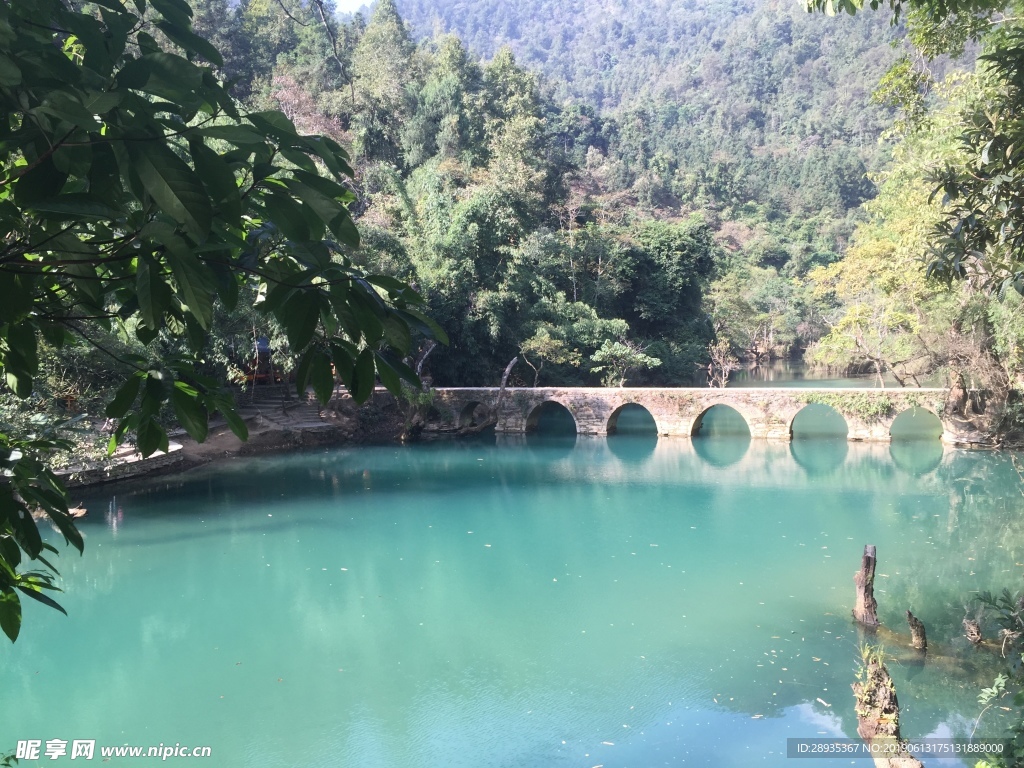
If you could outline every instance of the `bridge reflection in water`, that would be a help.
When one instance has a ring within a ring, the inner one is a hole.
[[[795,420],[791,442],[753,441],[743,417],[732,407],[717,405],[703,413],[691,440],[660,439],[653,417],[642,406],[631,404],[616,411],[615,431],[607,436],[577,435],[569,411],[555,403],[540,410],[532,431],[525,433],[490,433],[481,440],[501,446],[527,445],[542,450],[550,461],[567,457],[577,450],[590,453],[593,458],[584,465],[621,465],[624,481],[664,477],[666,472],[681,479],[713,470],[727,470],[722,481],[742,475],[745,482],[761,485],[804,486],[809,478],[829,478],[830,485],[849,475],[851,487],[862,487],[865,471],[890,479],[894,474],[916,479],[927,477],[944,463],[949,464],[956,452],[948,453],[940,439],[942,426],[934,415],[923,411],[908,411],[895,421],[891,442],[849,443],[844,419],[829,406],[808,406]],[[922,487],[915,481],[915,491]]]
[[[496,388],[441,388],[434,390],[432,427],[451,430],[493,422],[497,432],[509,434],[543,431],[556,412],[563,430],[583,435],[611,435],[622,431],[630,413],[646,412],[648,426],[658,435],[688,438],[703,435],[738,432],[751,438],[788,441],[808,437],[834,437],[854,441],[887,442],[897,436],[942,440],[953,445],[986,442],[970,422],[946,410],[946,389],[823,389],[778,387],[733,389],[545,388],[509,388],[500,396]]]

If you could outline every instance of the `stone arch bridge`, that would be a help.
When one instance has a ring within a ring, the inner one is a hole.
[[[572,414],[579,434],[605,435],[614,433],[621,408],[629,403],[644,407],[653,417],[659,435],[690,437],[698,431],[704,413],[717,404],[735,409],[745,420],[752,438],[791,440],[794,417],[812,402],[832,407],[846,420],[849,440],[887,442],[890,438],[890,429],[897,416],[908,409],[922,408],[936,415],[943,426],[942,440],[949,443],[977,443],[979,437],[967,423],[944,414],[947,390],[936,388],[893,389],[764,387],[758,388],[507,388],[497,413],[499,388],[435,388],[431,423],[442,429],[455,429],[493,420],[498,433],[525,433],[535,428],[544,403],[559,403]]]

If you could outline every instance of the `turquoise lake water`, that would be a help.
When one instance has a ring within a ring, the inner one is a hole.
[[[61,554],[67,618],[35,604],[27,606],[23,637],[0,657],[0,754],[22,739],[95,739],[98,745],[209,745],[211,759],[166,761],[213,766],[500,767],[788,766],[786,738],[857,735],[851,691],[860,638],[850,619],[853,579],[865,543],[879,547],[877,594],[882,622],[903,632],[908,607],[927,624],[931,644],[950,648],[958,667],[892,663],[907,736],[966,736],[975,725],[979,683],[988,684],[998,668],[957,636],[972,590],[1019,587],[1024,559],[1024,500],[1010,454],[945,450],[934,438],[865,446],[822,435],[780,444],[752,441],[724,419],[708,419],[693,441],[631,434],[592,438],[562,435],[333,450],[231,462],[140,486],[97,488],[80,499],[88,506],[85,556]],[[997,737],[1005,725],[990,713],[977,733]],[[812,760],[807,766],[868,765],[865,761]],[[111,765],[160,763],[112,759]]]

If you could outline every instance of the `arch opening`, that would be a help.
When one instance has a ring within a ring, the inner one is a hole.
[[[748,424],[740,412],[729,406],[720,404],[711,406],[699,415],[695,421],[691,434],[694,451],[701,460],[714,467],[725,468],[736,464],[741,461],[748,452],[751,442],[751,436]]]
[[[820,403],[810,403],[802,408],[795,416],[790,426],[790,435],[793,440],[808,439],[823,439],[846,440],[849,432],[848,424],[843,416],[831,406]]]
[[[743,437],[750,438],[750,429],[745,419],[736,409],[724,404],[717,404],[711,406],[700,414],[695,421],[691,433],[691,437]]]
[[[462,409],[459,415],[458,422],[459,428],[469,428],[478,426],[489,420],[491,415],[490,408],[480,401],[469,401]]]
[[[944,430],[940,419],[931,411],[925,408],[915,406],[899,413],[890,426],[890,436],[893,441],[922,440],[937,440],[941,438]]]
[[[634,403],[627,403],[616,409],[609,418],[607,425],[607,435],[652,436],[658,436],[658,427],[653,416],[644,406]]]
[[[560,403],[553,401],[545,401],[533,409],[527,418],[525,432],[538,435],[561,436],[575,436],[578,432],[576,421],[569,409]]]

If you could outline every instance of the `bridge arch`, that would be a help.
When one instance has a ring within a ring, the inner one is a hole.
[[[695,418],[690,432],[691,436],[697,436],[704,425],[704,420],[710,411],[717,408],[722,421],[721,428],[729,434],[742,434],[742,429],[739,428],[739,422],[743,423],[746,427],[747,436],[751,436],[753,432],[751,426],[757,422],[757,414],[751,411],[737,403],[731,402],[715,402],[706,405],[700,413]]]
[[[628,402],[620,405],[609,415],[606,424],[606,434],[611,435],[618,434],[620,430],[619,418],[625,411],[627,423],[626,428],[631,434],[650,433],[656,435],[660,432],[656,416],[643,404],[635,402]]]
[[[803,438],[830,437],[847,439],[850,432],[850,425],[846,417],[838,410],[830,405],[821,403],[808,403],[797,410],[789,422],[788,428],[791,439]]]
[[[928,407],[915,405],[905,409],[898,413],[892,421],[888,430],[891,440],[908,440],[941,439],[944,429],[942,422],[938,414]]]
[[[561,421],[567,425],[566,416],[571,420],[573,432],[578,434],[579,430],[578,422],[570,407],[565,403],[557,399],[547,399],[532,407],[525,421],[525,429],[526,433],[535,432],[541,427],[544,420],[553,421]]]
[[[460,428],[474,427],[485,422],[491,416],[491,409],[488,404],[478,400],[469,400],[461,409],[458,414],[457,425]]]

